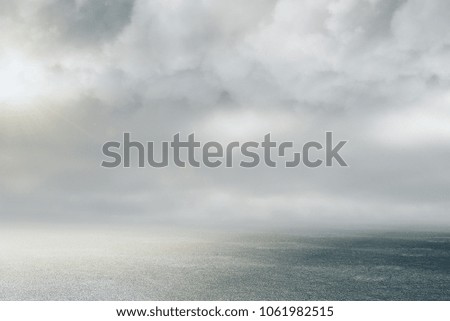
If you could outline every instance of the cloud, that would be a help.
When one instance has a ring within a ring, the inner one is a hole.
[[[42,0],[31,3],[23,1],[1,1],[0,64],[11,66],[9,56],[22,67],[8,72],[12,76],[0,78],[2,84],[29,84],[33,107],[19,112],[5,111],[12,98],[5,95],[0,110],[1,216],[3,220],[65,221],[164,222],[173,224],[238,225],[269,227],[323,226],[449,225],[447,196],[450,184],[447,123],[449,37],[446,1],[378,0],[295,1],[291,0],[239,1],[96,1]],[[252,170],[232,169],[126,169],[106,170],[100,167],[102,144],[109,140],[120,140],[123,132],[131,132],[135,140],[167,140],[180,131],[184,136],[195,131],[202,140],[260,139],[269,131],[277,139],[293,140],[298,146],[310,139],[321,140],[329,129],[340,139],[349,140],[344,152],[350,168],[302,169],[271,169],[260,167]],[[38,79],[45,79],[45,85],[35,86],[27,78],[28,65],[39,71]]]

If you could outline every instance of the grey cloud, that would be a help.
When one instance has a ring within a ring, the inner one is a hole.
[[[99,220],[176,223],[275,226],[360,225],[413,224],[448,225],[449,154],[443,151],[450,137],[442,124],[449,115],[445,110],[449,82],[446,1],[290,1],[256,1],[140,1],[108,2],[86,1],[54,1],[46,3],[8,5],[6,25],[19,27],[9,33],[2,28],[0,39],[7,39],[8,48],[24,52],[49,71],[48,84],[53,94],[35,101],[44,106],[35,110],[37,117],[0,117],[0,146],[2,150],[1,217],[5,220]],[[344,155],[351,167],[312,170],[300,169],[177,169],[107,170],[100,168],[102,144],[109,140],[120,140],[123,132],[131,132],[136,140],[168,140],[178,131],[185,135],[194,131],[204,140],[252,139],[268,132],[281,139],[292,140],[299,145],[309,139],[321,139],[326,130],[332,130],[341,139],[349,139]],[[422,140],[403,141],[414,131],[420,132]],[[43,40],[37,41],[22,30],[30,29]],[[407,116],[423,109],[428,118]]]
[[[108,1],[87,1],[65,0],[59,0],[44,4],[40,7],[36,18],[42,29],[45,30],[47,35],[52,35],[54,40],[64,43],[68,43],[72,48],[81,47],[92,45],[99,45],[112,40],[123,30],[130,21],[133,8],[134,1],[130,0]]]

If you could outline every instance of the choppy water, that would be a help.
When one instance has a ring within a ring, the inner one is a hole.
[[[28,229],[15,230],[7,229],[0,231],[0,299],[5,300],[450,300],[450,234],[440,233],[391,233],[363,235],[316,236],[261,234],[204,234],[200,233],[115,231],[44,230]]]

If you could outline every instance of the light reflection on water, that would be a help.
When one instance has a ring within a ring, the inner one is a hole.
[[[390,233],[366,235],[312,236],[272,234],[235,234],[197,233],[181,231],[103,230],[24,228],[11,228],[0,231],[0,299],[5,300],[450,300],[450,235],[443,233]]]

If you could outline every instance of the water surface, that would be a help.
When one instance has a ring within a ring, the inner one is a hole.
[[[450,300],[450,233],[356,233],[317,235],[259,233],[213,233],[166,230],[162,231],[90,229],[23,228],[19,229],[2,229],[0,237],[0,300],[7,300]]]

